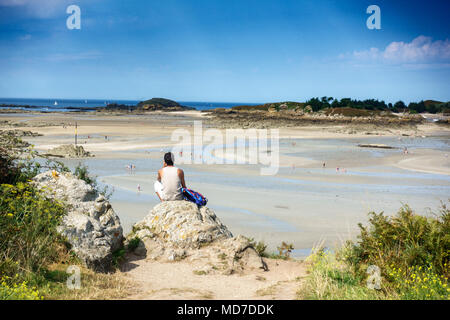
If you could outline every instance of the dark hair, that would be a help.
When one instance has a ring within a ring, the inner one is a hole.
[[[170,166],[174,164],[173,154],[170,152],[166,153],[165,152],[164,158],[164,162],[168,165]]]

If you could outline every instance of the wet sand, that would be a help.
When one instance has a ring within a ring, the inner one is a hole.
[[[271,251],[283,241],[294,243],[296,256],[306,256],[313,245],[323,239],[328,247],[334,246],[349,238],[353,238],[357,232],[357,223],[366,221],[368,211],[383,211],[390,215],[407,203],[420,214],[430,214],[430,209],[437,211],[441,201],[448,201],[450,189],[450,130],[431,124],[420,125],[417,130],[406,131],[391,129],[379,135],[349,134],[338,132],[342,126],[329,127],[315,126],[280,129],[280,169],[275,176],[260,176],[260,165],[180,165],[185,171],[187,186],[204,194],[209,200],[208,204],[235,235],[242,234],[268,243]],[[78,123],[78,142],[88,151],[94,154],[95,158],[63,160],[72,168],[81,162],[89,166],[91,172],[98,176],[98,180],[114,188],[111,201],[127,232],[131,229],[132,224],[142,219],[157,202],[153,189],[153,183],[164,152],[169,151],[174,144],[170,139],[173,130],[182,128],[192,132],[193,120],[206,119],[204,114],[190,111],[170,114],[158,113],[143,116],[78,114],[0,115],[0,120],[14,121],[20,125],[13,128],[35,131],[44,135],[39,137],[27,138],[41,152],[63,144],[74,143],[74,121]],[[359,148],[357,144],[386,144],[396,149]],[[124,167],[133,163],[136,168],[132,173]],[[403,147],[408,147],[408,154],[403,154]],[[138,183],[142,191],[137,193]]]

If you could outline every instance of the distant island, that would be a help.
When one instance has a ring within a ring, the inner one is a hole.
[[[351,131],[360,130],[370,133],[369,126],[388,127],[415,126],[426,121],[431,121],[441,125],[449,125],[450,103],[431,100],[412,102],[407,105],[401,101],[392,104],[374,99],[356,100],[350,98],[336,99],[327,96],[320,98],[313,98],[303,102],[295,102],[291,101],[261,104],[262,105],[243,105],[230,108],[219,108],[203,111],[210,113],[210,119],[216,126],[224,128],[262,128],[294,126],[310,124],[348,124],[352,127]],[[425,113],[435,115],[426,117]]]
[[[176,111],[197,110],[193,107],[183,106],[175,101],[169,99],[161,98],[154,98],[139,102],[137,105],[133,106],[121,104],[115,104],[117,103],[109,104],[103,108],[99,108],[98,111]]]

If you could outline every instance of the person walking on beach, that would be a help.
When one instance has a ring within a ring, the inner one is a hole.
[[[183,200],[183,195],[181,189],[186,187],[183,170],[178,168],[174,166],[174,158],[172,153],[168,151],[164,156],[163,168],[159,169],[158,172],[157,180],[154,184],[155,193],[156,193],[161,202],[166,201]]]

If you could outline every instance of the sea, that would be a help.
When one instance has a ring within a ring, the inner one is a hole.
[[[133,106],[140,102],[140,100],[121,100],[99,99],[60,99],[54,98],[42,99],[20,98],[0,98],[0,110],[8,108],[11,106],[34,106],[35,108],[18,107],[18,108],[45,112],[45,111],[52,112],[58,111],[60,112],[93,111],[97,108],[104,107],[108,104],[116,103]],[[198,110],[207,110],[217,108],[230,108],[234,106],[245,105],[256,105],[259,103],[227,102],[205,102],[183,101],[176,101],[181,105],[195,108]]]

